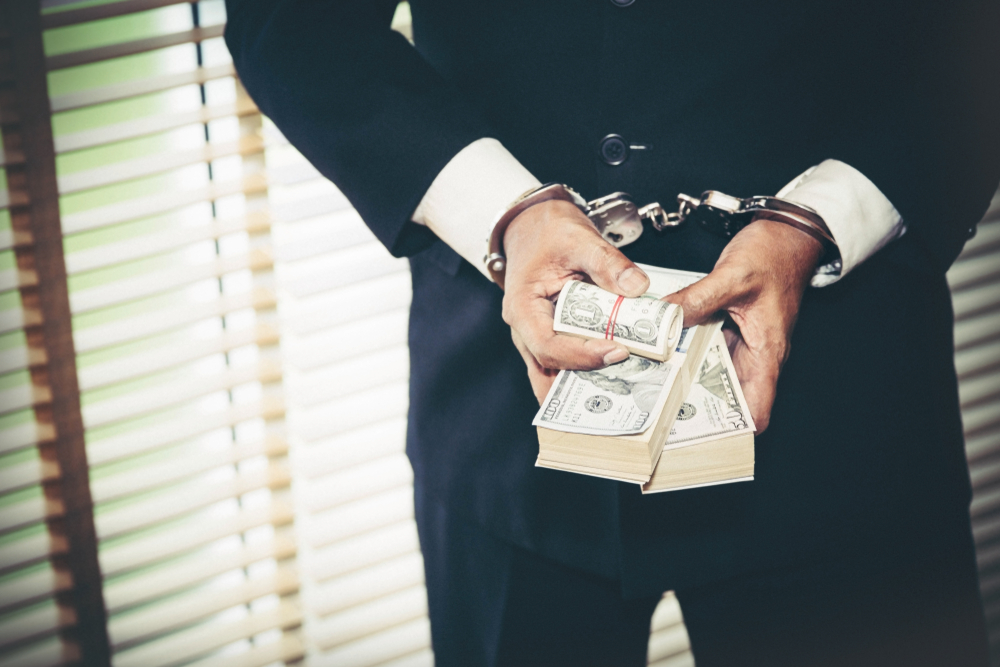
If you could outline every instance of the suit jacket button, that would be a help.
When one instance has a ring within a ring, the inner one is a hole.
[[[629,153],[629,146],[621,136],[616,134],[609,134],[600,141],[598,148],[598,152],[601,159],[607,164],[613,166],[622,164],[628,159]]]
[[[621,7],[626,7],[634,3],[636,0],[611,0],[612,4]]]

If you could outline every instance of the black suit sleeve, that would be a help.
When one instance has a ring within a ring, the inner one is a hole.
[[[344,193],[382,243],[396,256],[410,255],[426,247],[435,238],[429,230],[408,220],[437,174],[466,145],[491,133],[484,119],[426,63],[404,37],[389,28],[397,0],[227,0],[228,24],[224,35],[241,80],[261,110],[275,122],[292,144]]]
[[[866,24],[872,27],[846,30],[847,39],[836,46],[837,62],[827,63],[830,80],[819,83],[837,94],[826,100],[835,110],[831,156],[859,170],[881,189],[903,217],[909,229],[902,243],[915,259],[935,271],[947,271],[985,212],[1000,180],[1000,2],[993,0],[946,3],[937,1],[898,3],[859,3],[850,17],[851,25]]]

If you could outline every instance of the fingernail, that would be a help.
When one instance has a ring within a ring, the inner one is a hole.
[[[623,348],[616,348],[605,355],[603,359],[605,365],[611,365],[625,360],[629,355],[627,349]]]
[[[649,284],[648,278],[640,269],[632,267],[627,269],[621,273],[618,279],[618,284],[622,291],[630,293],[644,292]]]

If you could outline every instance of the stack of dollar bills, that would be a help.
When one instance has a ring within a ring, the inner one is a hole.
[[[674,351],[661,362],[650,358],[646,350],[662,349],[665,340],[679,337],[670,328],[678,321],[673,306],[655,301],[700,279],[704,274],[641,265],[652,281],[646,300],[624,300],[590,286],[584,290],[569,284],[560,296],[555,313],[555,330],[568,334],[594,336],[597,331],[624,343],[633,354],[622,362],[597,371],[560,371],[534,420],[540,443],[537,466],[642,484],[644,494],[712,484],[752,480],[754,467],[754,426],[718,321],[682,330]]]

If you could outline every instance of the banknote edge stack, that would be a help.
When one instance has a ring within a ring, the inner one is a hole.
[[[671,444],[668,440],[649,480],[642,484],[642,494],[648,494],[682,490],[754,480],[755,469],[755,438],[753,430],[747,429],[728,433],[690,444],[685,443]],[[602,469],[577,465],[548,463],[539,456],[536,466],[621,481],[633,481],[610,475]],[[713,344],[722,336],[720,331],[713,340]]]
[[[692,329],[686,354],[677,352],[670,358],[676,363],[683,354],[683,359],[660,412],[646,430],[639,434],[612,436],[571,433],[538,426],[539,450],[539,463],[544,467],[563,469],[567,466],[590,468],[603,471],[603,476],[630,482],[645,483],[649,481],[660,457],[677,414],[692,385],[695,372],[699,367],[714,333],[721,329],[721,321],[701,325]]]
[[[633,435],[606,436],[563,432],[538,426],[539,450],[536,466],[641,484],[643,493],[653,493],[733,482],[753,480],[754,470],[754,436],[751,430],[725,434],[692,444],[670,446],[667,441],[681,405],[686,400],[713,340],[721,335],[722,321],[718,320],[693,328],[678,374],[668,392],[668,396],[655,422],[642,433]],[[654,280],[658,273],[682,274],[687,273],[641,265]],[[691,283],[704,274],[689,274]],[[678,362],[678,355],[671,357]]]

